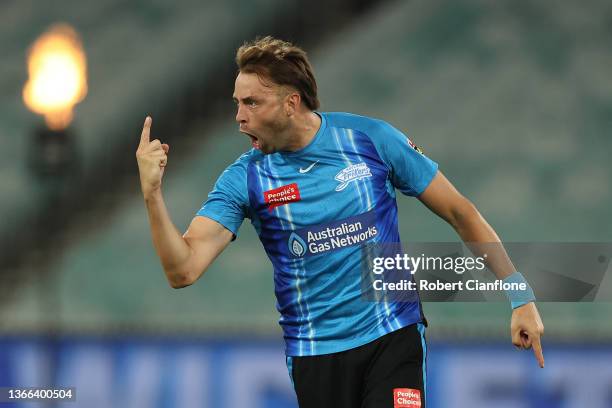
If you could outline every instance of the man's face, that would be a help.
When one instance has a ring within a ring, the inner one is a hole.
[[[265,154],[269,154],[279,150],[283,150],[285,132],[289,125],[289,121],[284,106],[283,88],[266,79],[262,81],[257,74],[240,72],[236,78],[233,99],[237,106],[236,120],[239,124],[239,130],[250,138],[253,147],[260,150]]]

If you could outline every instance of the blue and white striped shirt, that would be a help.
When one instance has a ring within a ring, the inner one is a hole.
[[[423,321],[421,305],[417,295],[414,302],[368,302],[361,297],[361,250],[364,243],[400,243],[395,190],[415,197],[423,192],[437,172],[437,164],[419,152],[404,134],[383,121],[346,113],[318,113],[322,120],[320,128],[310,144],[298,151],[265,155],[254,149],[244,154],[224,171],[198,214],[213,219],[235,234],[246,217],[250,219],[273,265],[275,290],[288,356],[318,355],[342,351],[365,344],[402,327]]]

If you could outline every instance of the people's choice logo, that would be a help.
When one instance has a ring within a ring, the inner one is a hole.
[[[347,187],[350,182],[363,179],[372,176],[370,169],[365,162],[354,164],[347,167],[335,175],[335,180],[341,183],[334,189],[337,191],[342,191]]]
[[[394,408],[413,408],[422,406],[421,399],[421,394],[420,390],[416,389],[404,388],[395,388],[393,390]]]
[[[301,200],[300,193],[297,183],[293,183],[288,185],[282,186],[278,188],[270,190],[264,192],[264,201],[268,206],[268,210],[271,211],[275,208],[279,206],[299,201]]]

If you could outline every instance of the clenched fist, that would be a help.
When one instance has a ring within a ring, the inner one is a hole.
[[[145,198],[154,193],[160,189],[165,167],[167,164],[169,148],[169,144],[163,144],[157,139],[150,141],[150,131],[152,120],[151,116],[147,116],[145,120],[138,148],[136,152],[136,156],[138,164],[142,191]]]

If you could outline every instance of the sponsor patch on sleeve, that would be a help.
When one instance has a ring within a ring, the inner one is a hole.
[[[419,153],[422,154],[424,154],[423,150],[415,144],[412,140],[408,138],[409,139],[407,139],[410,146]]]

